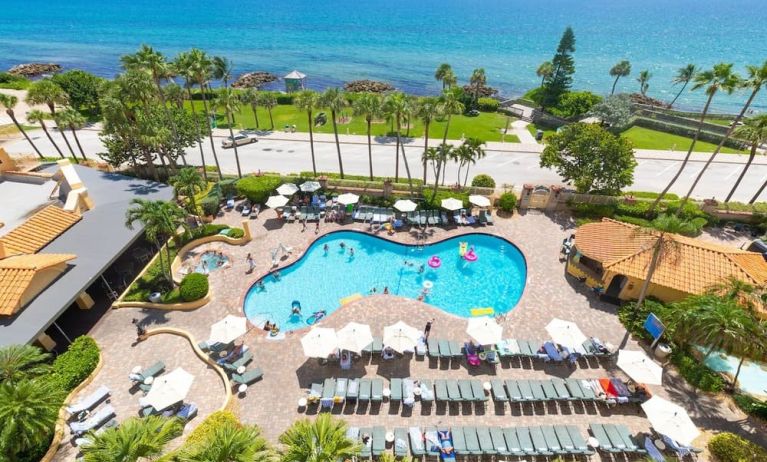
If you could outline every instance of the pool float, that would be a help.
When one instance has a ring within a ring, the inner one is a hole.
[[[440,267],[441,265],[441,260],[439,256],[434,255],[427,262],[430,267],[435,269]]]
[[[460,242],[459,245],[459,256],[463,257],[467,251],[468,245],[468,243],[466,242]]]
[[[425,280],[422,285],[424,289],[429,289],[433,288],[433,282],[429,280]]]
[[[478,257],[474,251],[473,247],[466,252],[463,256],[464,259],[469,262],[473,262],[477,260],[479,258]]]
[[[326,311],[322,310],[315,312],[306,320],[306,321],[308,325],[312,325],[319,321],[320,320],[326,315]]]
[[[477,308],[472,308],[470,311],[472,316],[477,316],[490,315],[494,314],[494,309],[491,307],[479,307]]]

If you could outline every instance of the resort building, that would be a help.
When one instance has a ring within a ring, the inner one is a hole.
[[[602,287],[606,298],[625,300],[637,299],[650,264],[659,233],[644,230],[634,225],[605,218],[601,222],[589,223],[578,228],[575,234],[575,241],[567,266],[568,273],[584,280],[589,287]],[[734,278],[755,285],[763,285],[767,279],[767,264],[761,254],[706,242],[702,240],[678,235],[667,235],[673,242],[658,263],[648,289],[648,295],[666,302],[681,300],[689,295],[702,293],[709,288],[730,278]]]

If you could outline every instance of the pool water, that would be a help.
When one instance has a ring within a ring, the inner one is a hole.
[[[195,269],[196,272],[206,274],[224,267],[228,264],[229,258],[224,255],[216,253],[212,251],[206,251],[200,255],[199,261]]]
[[[526,262],[518,248],[504,239],[484,234],[469,234],[420,247],[404,245],[359,232],[342,231],[328,234],[317,240],[295,264],[281,270],[279,277],[268,275],[252,286],[245,298],[244,309],[246,316],[256,324],[267,320],[277,323],[282,330],[293,330],[307,326],[307,320],[317,311],[324,310],[329,314],[342,305],[342,299],[369,295],[374,288],[379,295],[387,288],[390,294],[416,299],[423,293],[425,287],[430,288],[423,301],[457,316],[470,317],[474,308],[492,308],[494,314],[506,313],[518,303],[524,289],[526,277]],[[474,248],[477,261],[469,262],[458,254],[461,241]],[[438,256],[442,263],[437,269],[427,265],[433,256]],[[301,306],[301,316],[292,314],[292,303],[297,300]]]
[[[767,365],[762,363],[752,362],[747,360],[743,362],[738,378],[738,388],[747,393],[762,397],[767,397]],[[706,365],[713,370],[719,372],[725,372],[734,377],[740,359],[717,352],[713,352],[705,361]],[[703,349],[699,347],[699,350],[705,353]]]

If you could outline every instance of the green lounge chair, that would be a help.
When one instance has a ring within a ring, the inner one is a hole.
[[[525,400],[519,388],[518,384],[516,380],[506,379],[505,384],[508,395],[507,395],[510,402],[521,402],[525,401]]]
[[[253,358],[253,354],[250,350],[246,350],[240,358],[232,363],[224,363],[223,366],[227,371],[232,372],[236,372],[238,368],[246,366]]]
[[[551,380],[539,380],[538,382],[543,390],[545,396],[547,401],[551,401],[558,400],[559,396],[555,389]]]
[[[516,431],[517,435],[522,451],[527,455],[537,455],[537,451],[532,441],[530,434],[529,427],[517,427]]]
[[[347,387],[347,396],[346,396],[348,400],[357,400],[359,396],[360,386],[360,379],[349,379]]]
[[[480,446],[476,428],[472,426],[463,426],[464,436],[468,453],[472,455],[482,455],[482,449]]]
[[[492,440],[493,446],[496,450],[497,454],[506,456],[511,455],[505,440],[502,428],[495,426],[489,428],[489,432]]]
[[[449,359],[451,355],[450,352],[450,348],[449,343],[447,340],[441,339],[439,340],[438,341],[438,345],[440,358],[445,359]]]
[[[474,401],[479,402],[485,402],[489,400],[486,394],[481,381],[473,378],[470,382],[473,395]]]
[[[390,382],[390,400],[393,402],[398,402],[402,400],[402,378],[392,378]]]
[[[262,378],[263,376],[263,372],[260,367],[247,371],[243,375],[237,374],[232,374],[232,382],[235,384],[244,384],[248,385]]]
[[[578,384],[579,384],[584,395],[586,400],[590,401],[594,401],[598,399],[597,398],[595,391],[590,387],[586,386],[585,382],[582,380],[578,380]]]
[[[161,361],[157,361],[157,362],[145,369],[139,372],[138,375],[142,377],[142,381],[150,377],[154,377],[161,373],[161,372],[165,370],[165,364]]]
[[[435,397],[434,394],[434,389],[431,381],[427,379],[421,379],[420,382],[420,386],[422,390],[421,393],[420,398],[422,403],[429,403],[433,401]],[[423,390],[424,388],[430,391],[429,393],[425,393]]]
[[[371,396],[371,380],[363,377],[360,381],[359,390],[358,401],[362,402],[366,402],[370,400]]]
[[[384,452],[386,445],[386,438],[385,440],[386,431],[383,426],[375,426],[372,430],[372,453],[374,457],[379,457]]]
[[[558,439],[555,431],[553,427],[549,425],[544,425],[539,427],[543,435],[549,450],[555,454],[566,454],[567,452],[563,450],[562,446]]]
[[[336,387],[335,379],[331,378],[326,378],[324,381],[322,394],[321,399],[326,400],[330,399],[331,401],[334,397],[335,393],[335,385]]]
[[[378,378],[371,379],[371,402],[382,402],[383,398],[383,383],[382,379]]]
[[[556,392],[557,396],[559,400],[567,401],[576,399],[569,392],[563,380],[559,378],[555,378],[550,380]]]
[[[614,448],[602,424],[590,424],[589,428],[592,434],[597,440],[599,444],[599,449],[606,452],[622,452],[618,449]]]
[[[448,396],[450,401],[461,401],[461,395],[458,382],[452,379],[446,380]],[[469,389],[470,391],[470,386]]]
[[[533,427],[529,427],[530,437],[532,441],[537,454],[546,456],[553,455],[553,451],[550,451],[547,443],[542,431],[540,427],[536,426],[531,426]]]
[[[540,380],[530,380],[529,385],[535,401],[546,401],[547,399],[546,394],[543,388]]]
[[[441,454],[441,446],[438,434],[436,427],[426,427],[424,433],[425,446],[427,454],[430,456],[434,456],[439,457]]]
[[[434,358],[437,359],[440,357],[439,346],[438,340],[432,338],[428,338],[427,340],[428,354],[430,358]]]
[[[377,354],[381,354],[383,351],[383,343],[382,338],[378,337],[374,337],[371,350],[373,355]]]
[[[491,382],[493,398],[496,402],[505,402],[510,400],[506,393],[504,388],[503,381],[494,378]]]
[[[405,428],[395,428],[394,433],[395,438],[393,446],[395,456],[401,458],[406,456],[409,454],[408,433]]]
[[[361,449],[360,454],[361,458],[370,459],[372,455],[372,436],[366,445],[362,441],[362,436],[366,435],[370,436],[372,432],[371,428],[360,428],[360,443]]]
[[[519,389],[522,395],[523,401],[535,401],[538,399],[535,395],[532,389],[531,382],[530,380],[517,380],[516,382]]]
[[[579,381],[575,379],[567,378],[569,379],[565,379],[565,385],[570,394],[573,396],[573,399],[584,401],[586,400],[586,396],[581,386]]]
[[[504,428],[503,433],[506,444],[509,454],[519,457],[524,456],[526,453],[522,448],[515,428]]]
[[[444,379],[437,379],[435,382],[435,396],[437,401],[449,401],[449,396],[447,388],[447,381]]]
[[[478,426],[476,429],[476,433],[483,456],[484,455],[496,455],[498,452],[495,447],[491,436],[488,427],[482,426]]]
[[[561,425],[554,425],[554,430],[557,437],[564,453],[570,454],[574,454],[578,452],[575,447],[566,427]]]
[[[626,426],[621,424],[616,424],[615,427],[622,439],[628,451],[636,453],[646,453],[647,451],[639,446],[634,438],[631,434]]]
[[[567,425],[565,427],[569,436],[572,441],[574,447],[574,451],[580,454],[592,455],[593,451],[589,448],[585,440],[578,429],[572,425]]]
[[[346,399],[348,386],[348,380],[350,379],[344,378],[337,379],[334,394],[334,402],[344,401]]]
[[[469,380],[458,380],[458,387],[460,392],[460,396],[461,400],[466,401],[474,401],[474,396],[471,385]]]
[[[454,449],[457,455],[468,455],[469,453],[467,449],[463,429],[464,428],[459,426],[451,427],[451,433],[453,444]]]
[[[450,355],[452,359],[460,359],[463,357],[463,353],[461,347],[458,343],[459,342],[452,341],[448,341],[449,348],[450,352]]]
[[[310,387],[309,395],[315,397],[316,397],[317,401],[321,398],[322,394],[323,385],[320,383],[312,383]]]
[[[604,431],[605,431],[613,447],[622,452],[626,452],[628,448],[626,444],[614,424],[603,424]]]
[[[414,457],[421,457],[426,455],[426,451],[423,434],[419,427],[408,427],[408,435],[410,444],[411,452]]]
[[[516,340],[520,350],[520,356],[525,357],[529,357],[534,356],[535,350],[533,350],[529,342],[525,340]]]

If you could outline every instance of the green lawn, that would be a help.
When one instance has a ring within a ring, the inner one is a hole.
[[[535,123],[531,123],[527,125],[527,127],[528,131],[534,136],[535,136],[538,129],[540,128],[543,130],[544,134],[544,141],[551,135],[555,134],[556,130],[555,129],[539,127],[534,124]]]
[[[685,137],[640,127],[634,126],[622,133],[622,135],[632,141],[636,149],[646,149],[667,150],[686,151],[689,147],[692,139]],[[695,146],[694,151],[699,152],[713,152],[717,145],[708,142],[698,141]],[[746,151],[723,147],[721,153],[746,153]]]
[[[476,117],[470,117],[462,115],[456,115],[451,118],[448,134],[448,139],[456,139],[474,137],[487,141],[502,141],[502,130],[514,119],[499,113],[481,113]],[[308,132],[308,122],[306,114],[298,111],[293,105],[279,105],[272,109],[275,130],[282,130],[285,125],[296,125],[296,130],[300,132]],[[341,115],[338,125],[339,134],[365,135],[367,130],[364,118],[354,116],[350,108]],[[242,105],[240,113],[235,116],[236,127],[241,128],[256,129],[254,116],[250,106]],[[372,133],[375,137],[392,133],[391,125],[382,120],[372,122]],[[437,139],[443,137],[446,121],[434,121],[430,127],[430,138]],[[259,128],[264,129],[270,128],[269,117],[266,108],[258,107]],[[420,121],[414,120],[409,133],[410,137],[423,137],[423,126]],[[333,133],[332,123],[329,119],[325,126],[315,127],[314,131],[320,133]],[[219,112],[217,119],[219,128],[227,127],[223,113]],[[505,135],[505,142],[520,142],[515,135],[509,134]],[[202,104],[197,101],[196,106],[198,111],[202,108]],[[329,111],[318,110],[314,113],[325,112],[330,117]],[[404,126],[402,130],[403,135],[409,134]]]

